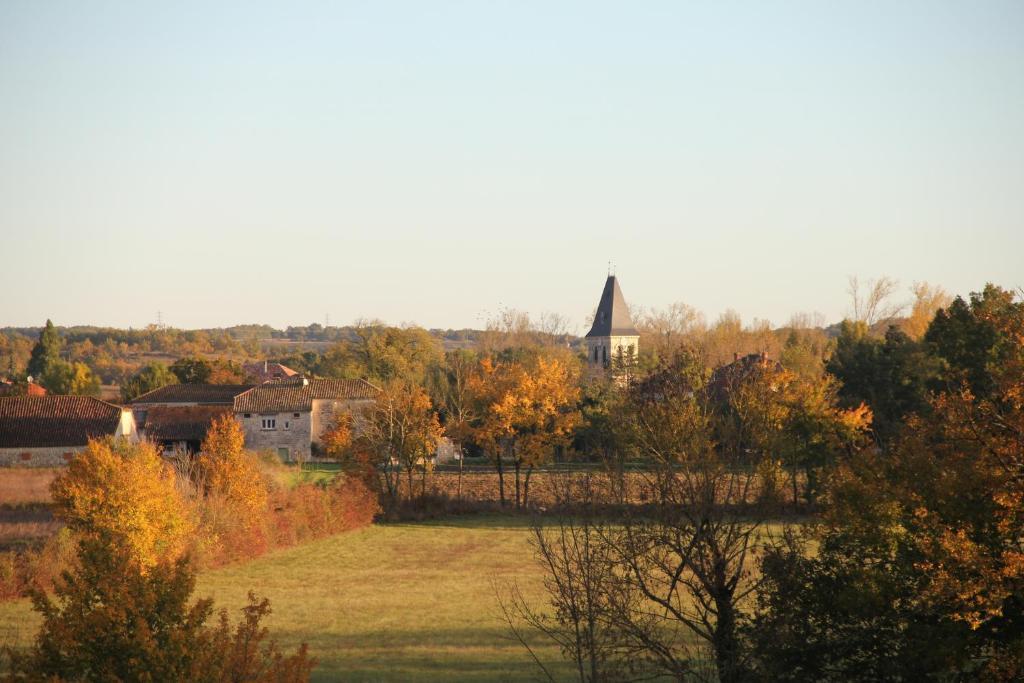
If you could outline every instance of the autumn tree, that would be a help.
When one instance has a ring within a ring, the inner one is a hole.
[[[470,392],[470,383],[478,363],[476,354],[465,349],[446,352],[443,363],[433,368],[430,385],[434,403],[438,408],[445,435],[459,449],[459,474],[457,494],[461,499],[462,489],[463,466],[466,447],[472,440],[475,405]]]
[[[188,546],[195,523],[176,485],[174,471],[163,461],[151,443],[132,444],[122,440],[94,440],[70,462],[66,470],[54,480],[51,488],[55,514],[76,533],[124,548],[132,560],[144,568],[154,567],[162,559],[179,557]]]
[[[374,454],[383,471],[387,492],[393,501],[400,500],[400,477],[404,471],[407,479],[407,494],[411,500],[414,490],[414,475],[418,471],[421,477],[421,492],[425,489],[426,477],[432,468],[434,454],[443,432],[427,392],[419,386],[397,381],[385,385],[376,400],[374,407],[368,411],[359,446]]]
[[[49,363],[41,378],[41,384],[50,392],[54,394],[62,394],[92,396],[98,396],[100,392],[100,382],[87,365],[80,362],[70,363],[59,359]]]
[[[241,521],[248,532],[258,527],[266,513],[267,501],[267,483],[254,455],[244,449],[244,433],[240,425],[233,415],[225,413],[212,421],[200,449],[197,462],[196,479],[202,493],[208,497],[214,497],[226,507],[231,519]]]
[[[922,339],[935,315],[939,310],[948,307],[953,300],[948,293],[941,287],[922,282],[916,282],[911,289],[914,296],[909,315],[900,322],[900,327],[911,339],[918,340]]]
[[[498,470],[501,501],[505,501],[503,460],[510,461],[514,470],[515,504],[518,509],[528,504],[530,477],[535,467],[551,460],[557,448],[567,445],[580,418],[578,404],[580,392],[577,384],[578,368],[570,361],[552,353],[548,357],[538,354],[524,360],[484,360],[469,384],[469,392],[478,406],[478,419],[474,428],[474,439],[492,455]]]
[[[164,363],[154,362],[146,365],[121,386],[121,397],[123,402],[128,402],[141,395],[167,385],[178,383],[178,378]]]
[[[187,559],[163,560],[144,568],[129,548],[88,537],[81,543],[78,566],[56,583],[53,598],[38,589],[31,594],[34,609],[43,619],[33,647],[26,653],[14,656],[11,681],[96,680],[126,681],[133,680],[169,681],[297,683],[308,679],[314,663],[303,644],[295,654],[283,654],[260,623],[270,611],[268,602],[251,595],[249,605],[243,609],[244,619],[232,630],[227,611],[222,609],[217,627],[205,625],[214,610],[212,598],[190,602],[196,576]]]
[[[247,375],[241,366],[234,361],[216,360],[210,360],[198,357],[182,357],[170,366],[170,371],[177,377],[178,381],[184,384],[244,384],[247,380]]]
[[[429,367],[440,361],[442,353],[438,340],[425,329],[413,326],[405,327],[390,327],[378,321],[358,321],[352,329],[353,338],[341,341],[326,352],[318,366],[318,373],[328,377],[345,378],[363,378],[382,383],[398,380],[419,384],[424,382]]]
[[[1024,306],[994,289],[975,297],[975,307],[953,304],[953,325],[990,341],[980,363],[964,362],[960,382],[930,398],[928,411],[908,417],[905,429],[886,454],[868,453],[842,463],[829,486],[829,504],[822,523],[811,536],[818,552],[808,554],[804,543],[768,556],[763,567],[767,583],[753,637],[755,656],[766,678],[796,680],[904,679],[919,678],[1017,680],[1024,674],[1024,489],[1020,477],[1024,454]],[[972,391],[972,381],[988,391],[982,396]]]

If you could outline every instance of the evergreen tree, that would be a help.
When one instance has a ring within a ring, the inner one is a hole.
[[[62,341],[51,320],[47,319],[46,323],[40,334],[39,340],[32,350],[27,371],[30,376],[37,378],[42,377],[53,363],[59,361]]]

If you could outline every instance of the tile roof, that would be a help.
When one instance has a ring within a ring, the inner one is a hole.
[[[23,385],[15,383],[9,380],[0,380],[0,396],[16,396],[20,395],[35,396],[44,396],[48,394],[47,390],[37,383],[29,381]]]
[[[166,403],[194,403],[230,406],[236,396],[252,388],[252,384],[238,385],[182,384],[174,384],[164,386],[137,397],[130,402],[131,404]]]
[[[225,414],[232,414],[229,406],[202,405],[201,406],[156,406],[140,412],[139,418],[144,420],[138,425],[145,437],[154,441],[203,441],[213,419]]]
[[[585,337],[622,336],[639,336],[638,332],[634,326],[622,292],[615,276],[609,275],[599,302],[592,327]]]
[[[91,438],[115,434],[123,412],[121,408],[92,397],[56,395],[39,396],[0,397],[0,448],[82,446]]]
[[[282,382],[262,385],[255,387],[234,398],[234,412],[273,412],[306,411],[311,410],[313,399],[355,400],[375,398],[380,389],[364,380],[315,379],[302,382],[286,383]]]
[[[249,374],[251,378],[261,383],[294,377],[300,373],[279,363],[265,361],[244,364],[243,369]]]

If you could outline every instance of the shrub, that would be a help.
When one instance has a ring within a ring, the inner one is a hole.
[[[130,548],[109,544],[97,538],[86,538],[79,547],[79,568],[74,572],[65,572],[55,588],[56,602],[41,591],[32,591],[33,608],[43,616],[43,623],[33,648],[25,655],[14,655],[11,680],[81,680],[306,681],[315,662],[309,658],[305,646],[286,658],[272,642],[263,646],[267,633],[259,621],[270,612],[268,602],[250,594],[250,605],[244,609],[245,618],[232,635],[226,611],[222,611],[218,627],[210,628],[205,625],[214,610],[210,598],[189,604],[196,577],[188,559],[162,560],[147,568],[138,562]]]

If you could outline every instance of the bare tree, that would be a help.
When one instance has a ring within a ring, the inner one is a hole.
[[[669,358],[685,346],[694,346],[706,331],[706,324],[703,315],[694,308],[682,302],[675,302],[663,309],[637,307],[633,316],[641,336],[640,347],[645,354],[650,354],[656,358]]]
[[[862,284],[856,276],[848,276],[848,292],[851,298],[853,320],[863,322],[869,327],[892,320],[905,308],[905,304],[891,302],[891,297],[895,294],[898,288],[898,282],[886,276],[876,279],[870,279]]]
[[[620,419],[624,442],[650,465],[644,498],[651,503],[644,509],[627,512],[614,525],[582,517],[560,521],[551,536],[538,540],[537,549],[546,571],[548,594],[556,615],[554,626],[521,602],[511,611],[553,639],[558,635],[566,653],[585,663],[592,655],[620,677],[657,674],[679,680],[715,680],[725,683],[745,681],[749,673],[741,633],[760,580],[754,569],[759,558],[774,541],[765,526],[774,509],[763,503],[761,466],[773,456],[767,447],[776,409],[769,364],[751,365],[748,372],[735,373],[721,384],[706,384],[704,366],[692,358],[676,358],[631,387]],[[593,620],[601,636],[599,648],[576,633]],[[561,607],[565,603],[582,604],[581,618]]]

